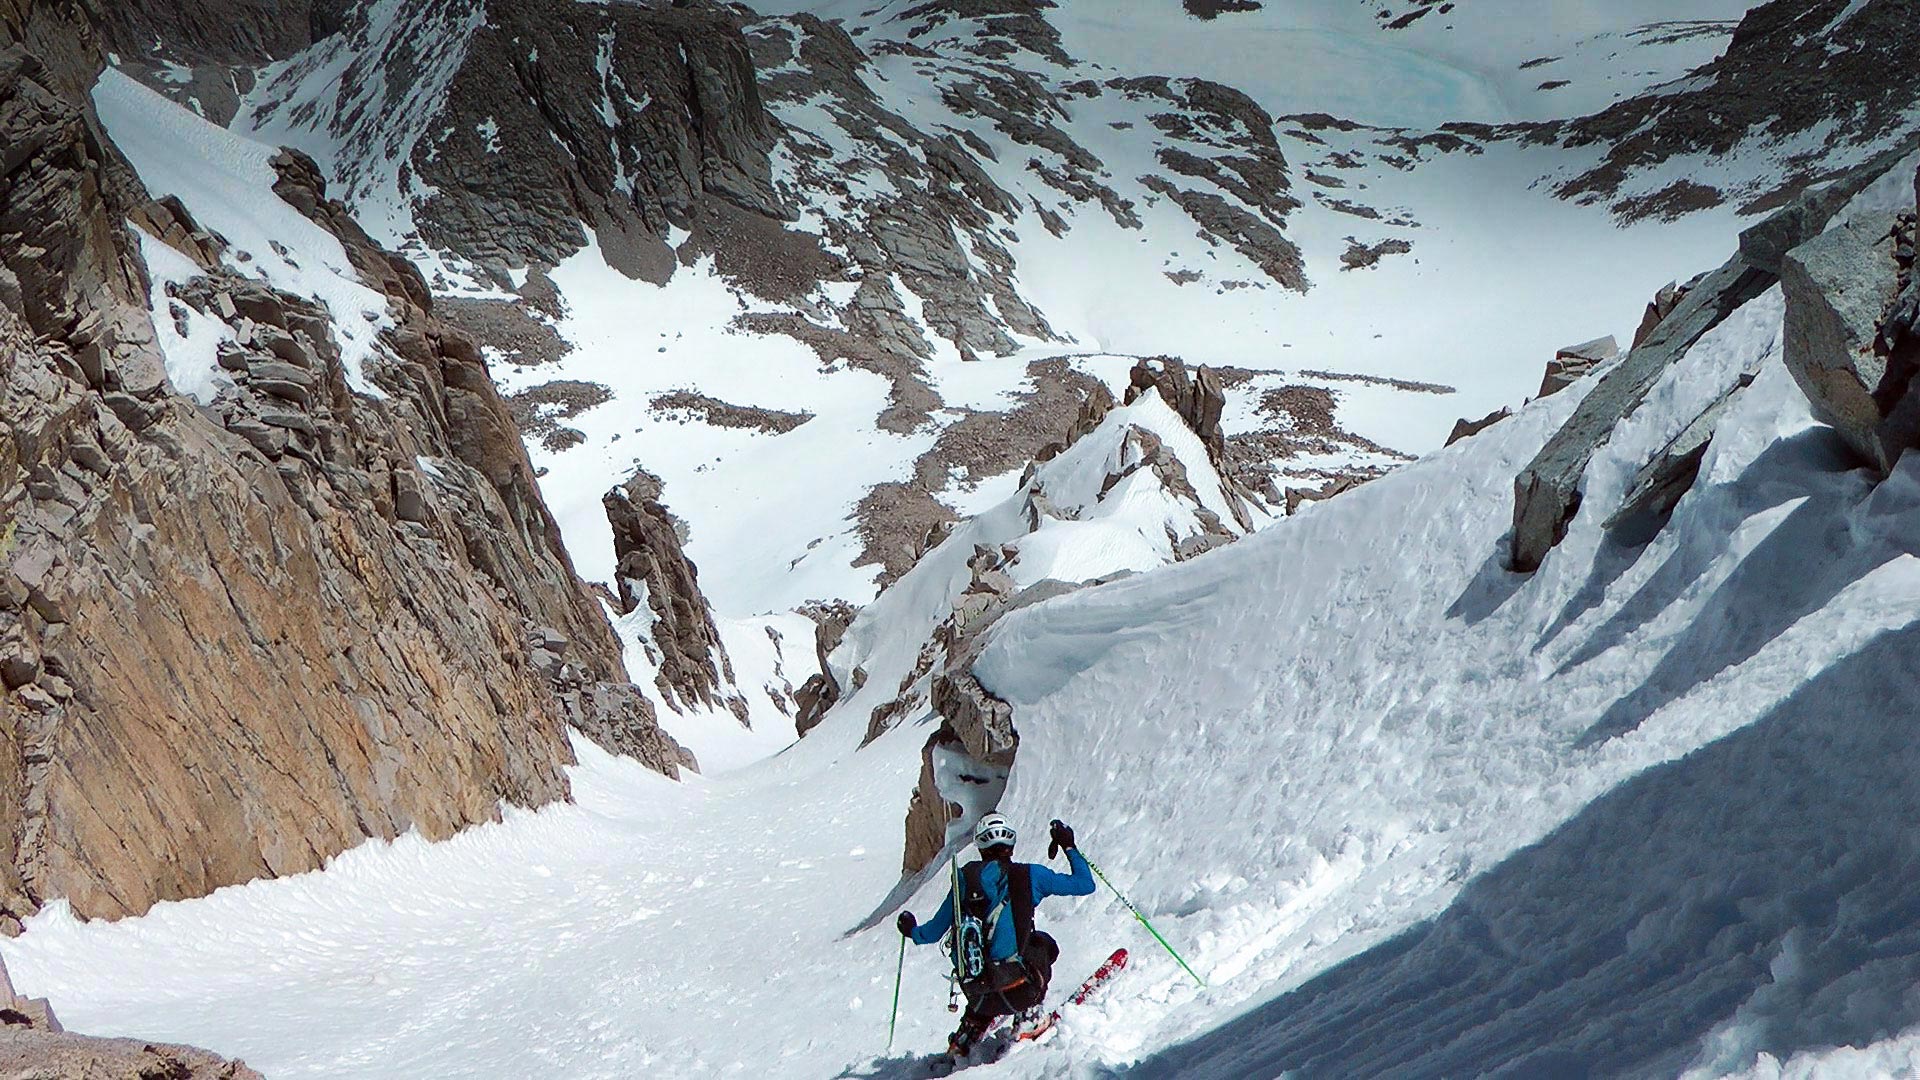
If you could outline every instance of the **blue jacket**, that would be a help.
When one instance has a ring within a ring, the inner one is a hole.
[[[1066,853],[1072,873],[1065,876],[1040,864],[1027,864],[1035,907],[1048,895],[1089,895],[1095,891],[1095,881],[1087,862],[1077,850],[1069,848]],[[930,944],[943,938],[952,926],[955,902],[951,886],[944,902],[930,920],[917,926],[909,936],[916,944]],[[996,961],[1012,958],[1017,950],[1011,904],[1002,909],[998,925],[990,930],[990,958]],[[990,910],[1006,898],[1007,875],[999,861],[987,861],[981,871],[981,884],[988,897]]]

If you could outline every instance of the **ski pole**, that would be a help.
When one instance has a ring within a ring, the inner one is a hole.
[[[887,1051],[890,1055],[894,1041],[904,961],[905,948],[907,940],[905,935],[901,935],[899,954],[896,966],[896,980],[893,995],[893,1002],[890,1014]]]
[[[1203,981],[1132,903],[1128,898],[1109,881],[1096,865],[1089,859],[1088,864],[1093,873],[1113,892],[1153,937],[1203,989],[1207,986]]]

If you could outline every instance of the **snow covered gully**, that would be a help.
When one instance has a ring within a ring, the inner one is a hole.
[[[1085,402],[1077,439],[1036,464],[941,491],[964,516],[878,595],[852,513],[932,452],[940,424],[882,425],[896,387],[792,339],[740,330],[743,316],[793,315],[772,301],[748,303],[712,252],[689,250],[665,284],[636,284],[609,264],[599,236],[543,273],[564,298],[565,374],[601,384],[623,406],[584,414],[577,445],[541,451],[545,497],[587,578],[613,578],[603,504],[610,471],[663,460],[718,606],[713,630],[751,699],[748,727],[721,704],[661,722],[710,768],[676,781],[576,737],[573,797],[428,843],[416,833],[351,849],[320,869],[85,923],[51,900],[0,958],[74,1028],[212,1047],[275,1077],[919,1077],[946,1040],[947,964],[933,950],[905,951],[891,917],[938,904],[941,843],[963,848],[974,818],[1004,812],[1023,833],[1020,858],[1039,862],[1049,819],[1065,818],[1106,881],[1094,895],[1053,898],[1038,921],[1062,945],[1054,1002],[1124,947],[1130,959],[1099,993],[980,1076],[1241,1077],[1920,1077],[1920,452],[1867,467],[1789,370],[1794,282],[1781,272],[1746,284],[1643,397],[1609,414],[1558,509],[1572,509],[1525,575],[1512,560],[1515,483],[1619,360],[1457,443],[1289,516],[1261,506],[1177,407],[1152,389],[1110,409]],[[1021,341],[1005,356],[967,360],[949,341],[917,369],[932,415],[1009,408],[1042,355],[1104,386],[1134,362],[1124,351],[1206,350],[1244,370],[1226,425],[1257,432],[1256,394],[1325,374],[1348,394],[1345,422],[1430,443],[1457,411],[1436,388],[1377,376],[1457,371],[1474,414],[1569,322],[1600,322],[1632,307],[1675,263],[1723,255],[1733,207],[1682,222],[1618,228],[1602,209],[1521,190],[1583,149],[1493,142],[1406,168],[1384,158],[1303,183],[1370,195],[1420,246],[1353,274],[1331,266],[1359,205],[1307,191],[1291,231],[1321,282],[1310,303],[1245,287],[1226,247],[1201,252],[1185,212],[1141,195],[1145,227],[1085,209],[1070,240],[1016,206],[1003,229],[1023,287],[1077,341]],[[1598,108],[1648,79],[1680,76],[1710,57],[1746,4],[1633,47],[1639,74],[1612,81],[1622,39],[1670,5],[1580,5],[1566,53],[1512,65],[1534,50],[1526,20],[1461,4],[1462,33],[1423,53],[1367,37],[1382,7],[1304,0],[1250,5],[1255,30],[1211,55],[1325,161],[1394,145],[1385,127],[1299,124],[1277,108],[1311,89],[1343,114],[1402,122],[1562,116],[1552,90]],[[271,197],[270,157],[246,132],[322,139],[293,102],[332,94],[352,54],[344,42],[281,69],[286,113],[248,113],[240,134],[192,116],[111,72],[92,92],[105,125],[150,183],[262,255],[264,279],[322,302],[343,325],[355,375],[378,346],[385,301],[358,283],[343,247]],[[1165,102],[1142,89],[1109,94],[1150,32],[1199,42],[1206,24],[1148,6],[1059,3],[1062,46],[1106,80],[1060,118],[1115,174],[1154,173],[1144,132]],[[768,8],[876,15],[873,83],[926,129],[974,135],[946,97],[993,55],[924,64],[948,7],[775,0]],[[482,27],[486,7],[379,0],[377,41],[445,37],[430,74],[399,104],[409,154]],[[821,596],[869,601],[825,660],[839,696],[803,740],[785,710]],[[942,675],[963,674],[1018,724],[991,760],[958,736],[931,750]],[[217,327],[185,313],[162,332],[174,385],[207,398],[219,389]],[[648,420],[633,410],[686,391],[685,398],[804,420],[781,431]],[[389,154],[363,162],[357,196],[410,235],[415,197]],[[1635,515],[1647,466],[1682,445],[1699,452],[1678,502]],[[1911,208],[1918,156],[1851,201],[1833,227]],[[619,622],[629,676],[650,682],[666,656],[640,603]],[[814,94],[775,102],[781,123],[840,141]],[[1913,295],[1911,219],[1843,250],[1903,250],[1898,287]],[[342,153],[378,134],[355,91],[337,98]],[[1348,351],[1338,374],[1271,365],[1295,343]],[[155,308],[194,274],[151,244]],[[1397,64],[1406,101],[1333,75]],[[1038,191],[1024,151],[983,155],[1017,191]],[[794,302],[846,308],[867,279],[824,283]],[[1353,467],[1351,447],[1295,462],[1301,470]],[[536,391],[556,373],[535,364],[500,376]],[[1679,157],[1631,179],[1679,187]],[[1831,30],[1870,6],[1826,1]],[[908,292],[901,325],[927,323],[925,299]],[[1160,950],[1133,915],[1151,920],[1184,960]],[[809,201],[800,220],[823,228],[834,206]]]
[[[1530,579],[1501,567],[1512,476],[1575,406],[1583,384],[1399,472],[1216,551],[1010,613],[995,630],[976,673],[1018,711],[1023,749],[1001,808],[1029,830],[1057,815],[1209,981],[1204,992],[1146,942],[1111,894],[1054,903],[1042,919],[1065,946],[1060,971],[1088,970],[1119,943],[1136,961],[1107,997],[1066,1016],[1052,1037],[995,1067],[1005,1075],[1362,1075],[1649,1073],[1895,1069],[1902,1042],[1844,1059],[1828,1047],[1891,1038],[1916,1023],[1916,754],[1902,726],[1920,706],[1911,669],[1920,630],[1920,457],[1876,485],[1818,424],[1779,360],[1782,297],[1775,289],[1705,336],[1595,456],[1569,536]],[[674,785],[581,746],[577,804],[518,815],[442,844],[370,844],[316,874],[236,888],[117,924],[81,924],[54,908],[3,950],[24,990],[51,995],[68,1018],[230,1049],[276,1075],[896,1075],[879,1052],[895,944],[887,930],[840,938],[894,883],[900,804],[870,797],[910,776],[930,719],[904,723],[856,753],[867,717],[853,708],[779,756],[718,781]],[[1732,404],[1691,491],[1653,537],[1610,535],[1600,524],[1637,469],[1743,367],[1761,374]],[[939,963],[908,963],[900,1044],[937,1047],[946,1023]]]

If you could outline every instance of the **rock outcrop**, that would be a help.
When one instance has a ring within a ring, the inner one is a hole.
[[[1463,439],[1473,436],[1512,415],[1512,408],[1503,406],[1477,420],[1462,418],[1457,420],[1444,445],[1449,446]]]
[[[578,5],[567,0],[521,0],[487,6],[487,22],[475,34],[431,135],[417,147],[410,164],[437,193],[425,203],[422,230],[428,243],[465,254],[489,269],[556,264],[585,244],[582,222],[594,229],[609,263],[635,276],[664,280],[674,257],[663,241],[668,226],[712,228],[735,210],[779,219],[788,215],[772,186],[770,158],[776,128],[761,103],[750,50],[729,15],[693,6]]]
[[[37,1080],[261,1080],[261,1074],[242,1063],[193,1047],[131,1039],[97,1038],[69,1032],[60,1024],[46,1000],[22,998],[14,990],[4,964],[0,962],[0,1076]]]
[[[602,497],[613,535],[616,558],[616,583],[621,614],[631,613],[643,605],[651,612],[651,629],[643,643],[657,669],[656,684],[668,706],[728,707],[743,724],[747,723],[747,705],[740,697],[723,693],[734,681],[733,671],[708,604],[698,585],[698,570],[686,556],[672,516],[660,501],[662,487],[660,479],[642,469],[624,484]]]
[[[194,1047],[122,1038],[101,1038],[8,1025],[0,1028],[0,1075],[41,1080],[251,1080],[263,1080],[262,1074],[239,1062]]]
[[[1249,504],[1258,503],[1258,496],[1237,478],[1228,454],[1227,439],[1220,423],[1227,395],[1218,371],[1202,365],[1189,374],[1184,362],[1175,357],[1161,356],[1139,360],[1129,372],[1129,384],[1121,403],[1130,405],[1149,390],[1155,390],[1201,440],[1214,467],[1229,486],[1229,500],[1236,522],[1243,531],[1253,527]],[[1176,489],[1183,487],[1192,493],[1183,476],[1169,479]]]
[[[1582,400],[1575,413],[1516,478],[1514,524],[1510,539],[1509,567],[1525,573],[1537,569],[1549,550],[1558,544],[1579,504],[1581,479],[1594,451],[1608,438],[1619,422],[1636,409],[1661,375],[1702,336],[1738,308],[1773,286],[1775,278],[1737,256],[1708,276],[1644,342],[1606,375]]]
[[[1634,336],[1631,347],[1638,348],[1668,315],[1674,311],[1685,296],[1703,277],[1704,273],[1683,284],[1674,282],[1662,287],[1649,302]]]
[[[122,915],[252,878],[304,871],[363,839],[415,829],[432,838],[498,815],[502,801],[530,807],[567,796],[567,708],[525,644],[530,627],[556,627],[572,642],[568,660],[588,683],[622,681],[618,640],[569,567],[508,414],[472,341],[438,321],[412,268],[345,229],[336,230],[369,284],[385,293],[392,327],[363,371],[384,397],[351,392],[326,310],[211,263],[216,247],[197,240],[203,271],[158,300],[170,318],[217,319],[231,339],[220,355],[226,382],[208,407],[173,393],[147,310],[148,283],[124,220],[172,221],[162,241],[204,236],[178,204],[150,203],[101,136],[84,91],[100,68],[67,72],[16,45],[0,53],[0,114],[13,164],[0,189],[0,571],[0,927],[61,896],[83,917]],[[85,40],[52,32],[83,7],[27,4],[20,22],[0,11],[10,41]],[[626,710],[627,748],[669,774],[683,761],[645,714]],[[339,213],[314,189],[309,213]]]
[[[815,622],[815,641],[818,672],[808,678],[794,694],[797,735],[804,736],[823,719],[827,711],[838,702],[843,692],[832,671],[828,657],[839,644],[857,614],[857,609],[842,600],[816,605],[805,612]]]
[[[953,601],[944,618],[931,627],[911,665],[899,674],[893,695],[870,711],[866,742],[909,719],[930,713],[941,721],[922,747],[922,770],[906,814],[903,873],[916,874],[947,845],[947,825],[970,808],[977,811],[996,800],[1020,746],[1012,708],[984,686],[972,671],[993,626],[1012,611],[1132,572],[1128,565],[1086,580],[1060,581],[1022,564],[1024,538],[1062,522],[1092,521],[1117,512],[1142,490],[1157,491],[1183,511],[1165,522],[1168,561],[1189,560],[1248,532],[1252,510],[1212,458],[1224,442],[1218,424],[1225,398],[1217,373],[1203,367],[1191,375],[1180,361],[1159,357],[1134,367],[1128,404],[1153,394],[1193,433],[1200,447],[1186,444],[1185,459],[1175,451],[1176,437],[1164,423],[1125,422],[1109,400],[1090,400],[1069,431],[1069,440],[1049,447],[1023,474],[1021,514],[1010,522],[1003,509],[981,519],[1013,524],[1014,534],[1000,533],[1000,542],[981,542],[978,531],[944,537],[939,552],[913,572],[932,576],[898,584],[912,595],[943,586]],[[1209,508],[1223,501],[1244,520],[1236,525]],[[973,537],[961,581],[960,545]],[[1105,461],[1105,477],[1087,467]],[[1216,488],[1204,497],[1195,484]]]
[[[1920,339],[1913,330],[1920,294],[1913,277],[1916,207],[1889,206],[1862,212],[1789,251],[1782,260],[1782,279],[1786,294],[1785,361],[1820,420],[1834,427],[1852,449],[1885,476],[1904,452],[1920,446],[1920,394],[1913,393],[1913,381],[1920,364]],[[1905,187],[1905,170],[1892,178]]]
[[[1694,483],[1721,418],[1742,391],[1752,384],[1758,373],[1749,369],[1687,425],[1638,470],[1619,509],[1605,521],[1605,528],[1617,528],[1641,516],[1664,518]]]
[[[1546,367],[1538,397],[1545,397],[1563,390],[1604,363],[1617,357],[1619,353],[1617,343],[1611,335],[1581,344],[1560,349]]]
[[[1822,233],[1832,216],[1910,151],[1905,145],[1851,171],[1823,187],[1809,191],[1742,234],[1739,252],[1720,268],[1701,278],[1647,334],[1646,338],[1600,379],[1569,419],[1516,478],[1514,521],[1509,539],[1508,566],[1515,571],[1532,572],[1559,541],[1579,505],[1581,479],[1594,451],[1607,440],[1618,423],[1635,410],[1663,373],[1704,335],[1738,308],[1775,285],[1786,268],[1787,253]]]

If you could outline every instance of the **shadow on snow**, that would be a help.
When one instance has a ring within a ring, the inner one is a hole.
[[[1174,1077],[1456,1076],[1569,1077],[1674,1072],[1695,1063],[1742,1064],[1757,1054],[1865,1044],[1920,1022],[1920,811],[1920,621],[1834,664],[1756,723],[1624,783],[1547,837],[1471,883],[1442,915],[1213,1031],[1138,1064],[1137,1075]]]

